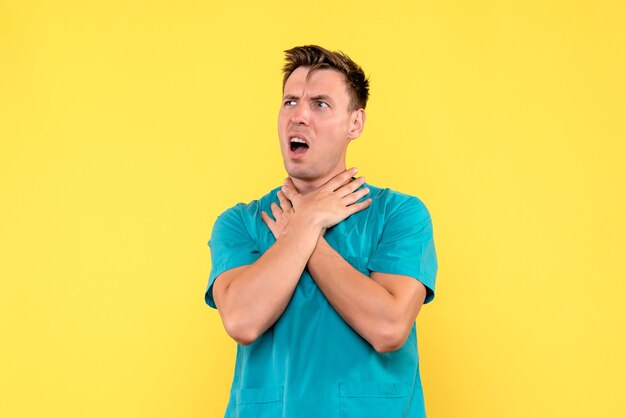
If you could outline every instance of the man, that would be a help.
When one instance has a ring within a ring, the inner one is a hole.
[[[418,359],[415,320],[422,305],[433,299],[437,266],[429,212],[418,198],[366,184],[364,177],[354,177],[358,170],[345,168],[347,146],[363,132],[369,87],[362,69],[346,55],[313,45],[286,50],[282,101],[278,118],[278,132],[283,160],[288,176],[283,185],[252,203],[236,205],[218,217],[211,236],[212,269],[205,298],[208,305],[218,309],[227,333],[238,343],[236,365],[226,417],[425,417]]]

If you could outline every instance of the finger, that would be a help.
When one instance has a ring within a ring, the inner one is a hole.
[[[295,185],[290,177],[289,177],[285,179],[284,184],[288,186],[294,188],[292,189],[296,190]]]
[[[368,194],[370,190],[366,187],[365,187],[347,195],[342,198],[342,202],[347,205],[346,206],[354,204],[354,203],[359,201],[360,199]]]
[[[292,181],[288,178],[285,182],[285,183],[281,189],[285,196],[289,201],[293,202],[295,198],[297,198],[298,193]]]
[[[325,184],[321,188],[328,190],[333,192],[348,182],[351,178],[353,176],[358,172],[358,168],[351,168],[337,175],[331,179]]]
[[[265,224],[271,229],[271,226],[276,222],[264,211],[262,211],[261,214],[262,219]]]
[[[274,202],[273,201],[270,205],[270,207],[274,220],[278,220],[282,214],[282,211],[280,207]]]
[[[272,234],[276,239],[277,235],[277,229],[276,231],[277,225],[276,223],[266,212],[262,211],[261,214],[262,219]]]
[[[283,211],[287,211],[291,209],[293,207],[292,206],[291,202],[290,202],[282,191],[279,191],[277,194],[280,204],[280,206]]]
[[[350,194],[352,193],[365,183],[365,181],[366,181],[364,177],[360,177],[350,181],[350,182],[336,190],[335,194],[336,193],[341,197],[345,197]]]
[[[351,205],[346,208],[348,210],[349,216],[356,213],[361,211],[367,208],[371,205],[372,199],[370,198],[368,199],[367,199],[362,202],[356,203]]]

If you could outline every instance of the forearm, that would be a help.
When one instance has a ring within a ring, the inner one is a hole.
[[[330,303],[345,321],[360,335],[379,351],[387,351],[390,342],[398,340],[398,335],[403,335],[405,339],[404,321],[396,303],[396,298],[384,287],[357,270],[347,262],[328,244],[324,238],[320,238],[307,264],[308,269],[318,286]]]
[[[227,332],[239,343],[249,344],[274,324],[286,307],[320,235],[320,230],[295,217],[279,236],[274,244],[254,263],[232,271],[223,273],[224,282],[220,283],[221,277],[216,281],[215,295],[218,308]]]

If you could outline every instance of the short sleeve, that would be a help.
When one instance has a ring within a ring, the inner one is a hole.
[[[257,245],[246,228],[242,211],[240,204],[222,213],[216,220],[208,245],[210,245],[212,265],[207,288],[205,294],[205,302],[213,308],[217,308],[213,297],[213,285],[217,277],[224,272],[234,268],[254,263],[259,257],[260,253]]]
[[[383,229],[381,238],[368,264],[368,270],[384,273],[403,275],[415,278],[425,285],[427,292],[425,304],[434,299],[436,275],[438,267],[434,243],[433,230],[430,214],[424,204],[418,198],[411,197],[389,210]]]

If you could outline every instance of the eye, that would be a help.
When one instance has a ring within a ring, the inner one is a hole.
[[[284,101],[284,107],[291,106],[295,106],[296,102],[295,100],[288,100]]]
[[[328,108],[330,107],[329,104],[323,101],[316,101],[316,106],[319,108]]]

